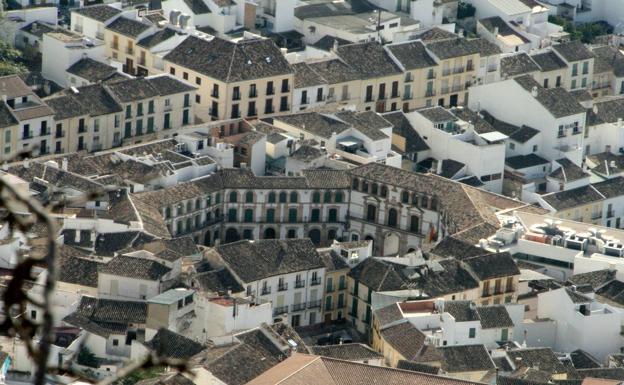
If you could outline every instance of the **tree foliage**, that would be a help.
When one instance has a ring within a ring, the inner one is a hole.
[[[98,368],[99,366],[99,361],[95,354],[90,351],[87,347],[82,347],[82,348],[79,352],[77,358],[77,362],[78,364],[94,368]]]
[[[593,43],[596,37],[613,33],[613,27],[607,23],[603,21],[584,23],[575,23],[568,19],[556,16],[549,16],[549,22],[562,26],[565,32],[569,33],[571,40],[579,40],[586,44]]]
[[[0,76],[3,76],[15,74],[22,74],[26,72],[26,68],[22,62],[22,53],[18,50],[11,46],[8,42],[4,41],[0,41]]]
[[[462,19],[475,16],[476,10],[476,9],[472,4],[461,1],[458,4],[458,10],[457,17],[458,19]]]

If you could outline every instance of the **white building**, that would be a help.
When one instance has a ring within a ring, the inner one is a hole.
[[[450,179],[458,180],[468,176],[476,176],[487,190],[498,193],[502,192],[505,152],[507,135],[493,130],[481,130],[481,117],[477,114],[461,107],[454,109],[446,110],[442,107],[434,107],[418,110],[404,115],[430,148],[429,155],[437,160],[434,172]]]
[[[268,302],[272,303],[273,317],[287,320],[293,327],[316,324],[321,321],[321,310],[323,295],[325,267],[310,239],[265,240],[244,240],[219,246],[206,252],[206,256],[212,264],[225,266],[245,289],[247,294],[255,303],[260,304]]]
[[[67,87],[82,84],[72,84],[68,82],[68,78],[66,70],[82,59],[89,58],[99,62],[106,63],[106,58],[105,45],[103,41],[90,38],[65,30],[59,29],[58,30],[44,34],[41,52],[42,52],[42,73],[43,77],[54,82],[63,87]]]
[[[537,317],[542,318],[550,318],[557,323],[554,351],[568,352],[578,349],[584,350],[602,361],[610,354],[619,352],[622,345],[621,329],[624,321],[624,312],[619,308],[595,300],[591,295],[585,295],[570,288],[563,288],[549,291],[538,294],[538,300]]]
[[[471,87],[470,94],[469,107],[475,111],[484,110],[499,119],[503,119],[512,125],[533,127],[541,132],[541,142],[531,148],[532,152],[548,160],[556,160],[562,158],[567,158],[575,164],[580,166],[582,160],[584,139],[583,134],[586,121],[586,110],[571,94],[562,88],[544,88],[529,75],[518,77],[499,82]]]
[[[310,139],[320,143],[321,149],[325,149],[329,154],[336,154],[357,163],[362,164],[380,161],[395,167],[401,167],[401,156],[391,150],[392,124],[384,119],[378,114],[371,111],[361,112],[342,111],[332,115],[313,112],[307,112],[277,117],[273,121],[273,125],[300,139]]]

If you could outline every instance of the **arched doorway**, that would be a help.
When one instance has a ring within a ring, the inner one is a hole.
[[[394,233],[390,233],[385,236],[384,240],[383,253],[384,256],[394,256],[398,254],[399,250],[400,241],[398,235]]]
[[[210,231],[207,231],[204,236],[204,245],[206,246],[210,246],[211,244],[210,235]]]
[[[311,229],[308,234],[308,236],[315,245],[319,245],[320,243],[321,237],[321,233],[319,229]]]
[[[237,241],[239,240],[239,236],[238,231],[234,228],[230,228],[226,230],[225,237],[225,243],[227,243]]]
[[[276,237],[276,233],[274,228],[268,227],[270,228],[265,229],[264,234],[264,239],[275,239]]]
[[[328,242],[331,242],[336,239],[337,235],[337,230],[335,229],[329,229],[327,234],[327,238]]]

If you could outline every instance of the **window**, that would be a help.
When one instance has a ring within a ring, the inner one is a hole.
[[[171,128],[170,121],[170,115],[169,113],[165,113],[164,117],[163,126],[164,129],[169,129]]]
[[[366,87],[366,91],[365,102],[372,102],[373,98],[372,96],[373,92],[373,87],[374,86],[370,85]]]
[[[148,103],[148,114],[153,114],[154,112],[154,101],[152,100],[151,99]]]
[[[572,67],[572,76],[577,76],[578,74],[578,63],[574,63]]]
[[[188,80],[188,76],[189,77],[187,72],[183,72],[183,78],[184,80]]]
[[[138,103],[137,106],[137,116],[142,116],[143,114],[143,105],[142,103]]]
[[[417,233],[419,232],[419,217],[415,215],[412,215],[410,218],[410,232]]]
[[[403,191],[401,194],[401,202],[405,204],[409,203],[409,193],[407,191]]]
[[[200,104],[201,102],[201,98],[199,94],[196,94],[195,98],[195,102],[196,104]]]
[[[112,343],[114,347],[115,346],[118,346],[119,344],[119,340],[117,339],[113,339]]]
[[[298,195],[297,192],[294,191],[290,193],[290,203],[297,203],[298,199]]]
[[[470,328],[469,331],[469,338],[471,338],[472,339],[476,337],[476,328]]]
[[[328,215],[328,221],[331,222],[337,222],[337,209],[336,209],[333,208],[329,210]]]
[[[571,82],[571,89],[576,89],[577,87],[577,83],[576,79],[573,79]]]
[[[171,75],[175,75],[175,68],[171,67],[169,71]]]
[[[237,202],[237,192],[233,191],[229,193],[229,202],[233,203]]]
[[[378,193],[378,185],[375,183],[374,182],[371,186],[371,194],[377,195]]]
[[[244,221],[248,223],[254,222],[253,221],[253,209],[246,209],[244,213]]]
[[[326,203],[330,203],[331,201],[331,193],[330,191],[326,191],[324,194],[324,202]]]
[[[143,134],[143,121],[142,119],[138,119],[136,123],[136,135],[139,136]]]
[[[320,203],[320,192],[316,191],[314,191],[312,195],[312,202],[315,203]]]
[[[289,222],[292,223],[296,223],[298,215],[297,210],[296,208],[293,208],[289,209],[289,216],[288,214]]]
[[[232,208],[228,210],[228,221],[231,222],[236,222],[237,220],[237,210],[234,208]]]
[[[195,79],[195,83],[198,85],[201,85],[201,79],[200,77],[196,77]]]
[[[310,221],[313,222],[319,222],[320,220],[320,210],[317,208],[311,210],[311,217]]]
[[[245,195],[245,199],[246,203],[253,203],[254,199],[253,193],[252,191],[248,191]]]
[[[369,204],[367,207],[367,212],[366,217],[367,221],[374,222],[376,219],[376,206],[372,205]]]
[[[342,203],[343,201],[343,193],[339,191],[335,193],[335,197],[334,199],[336,203]]]
[[[273,95],[274,93],[274,85],[273,81],[269,81],[268,83],[267,81],[266,95]]]
[[[281,92],[288,92],[289,90],[289,83],[288,79],[283,79],[281,85]]]
[[[132,109],[131,105],[127,105],[126,108],[126,112],[125,116],[127,120],[128,119],[132,117]]]
[[[184,97],[184,107],[190,107],[190,94],[185,94]]]
[[[276,199],[276,195],[275,192],[270,192],[268,195],[268,203],[275,203]]]
[[[516,149],[515,148],[515,144],[512,142],[509,143],[509,148],[512,150]]]
[[[558,137],[563,137],[565,136],[564,127],[565,126],[561,125],[558,128]]]
[[[153,133],[154,131],[154,118],[153,116],[149,116],[147,120],[147,132],[149,133]]]
[[[587,75],[589,72],[589,63],[590,62],[587,61],[583,62],[582,73],[583,75]]]
[[[269,223],[273,223],[275,220],[275,209],[269,208],[271,209],[267,209],[266,214],[266,221]]]
[[[189,123],[189,111],[188,109],[184,109],[183,112],[182,125],[188,125]]]
[[[381,195],[382,197],[386,197],[388,192],[387,186],[383,185],[382,184],[380,191],[381,189]]]
[[[279,197],[279,203],[286,203],[287,199],[287,193],[285,192],[280,192]]]

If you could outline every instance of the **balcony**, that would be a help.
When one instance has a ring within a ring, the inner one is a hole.
[[[334,287],[332,284],[331,286],[327,286],[326,289],[326,293],[330,293],[334,292]]]
[[[316,300],[314,301],[309,301],[308,304],[308,308],[320,308],[321,306],[321,300]]]
[[[458,92],[463,90],[464,89],[463,85],[453,85],[451,90],[453,91],[451,92]]]
[[[608,218],[611,218],[615,216],[615,214],[613,210],[608,210],[606,214],[607,219]]]
[[[431,97],[436,95],[436,94],[435,90],[426,90],[425,97]]]
[[[313,286],[320,285],[321,283],[321,278],[317,277],[316,278],[312,278],[311,281],[310,285]]]
[[[241,99],[240,93],[235,92],[234,94],[233,92],[232,99],[233,101],[237,101]]]
[[[405,100],[411,100],[413,96],[412,95],[411,93],[408,93],[404,94],[402,99]]]
[[[273,312],[273,316],[277,316],[279,315],[288,313],[288,306],[283,306],[279,307],[276,307]]]
[[[346,290],[347,287],[346,284],[340,284],[338,288],[338,290]]]
[[[465,72],[465,67],[457,67],[452,70],[453,74],[457,74]]]
[[[305,287],[305,280],[297,280],[299,281],[295,281],[295,288],[301,288]]]
[[[306,308],[306,303],[304,302],[305,303],[294,304],[292,305],[291,310],[292,312],[296,312],[305,310]]]
[[[55,137],[58,138],[63,138],[65,135],[65,131],[61,130],[57,130],[55,134]]]
[[[282,283],[278,285],[278,291],[284,291],[288,290],[288,283]]]
[[[411,73],[406,73],[405,80],[403,81],[407,82],[411,82],[415,79],[414,78]]]
[[[257,91],[250,91],[249,94],[249,98],[256,98],[257,96]]]
[[[333,304],[329,303],[328,304],[326,303],[325,307],[324,305],[324,310],[327,311],[332,311],[334,308]]]
[[[428,81],[429,80],[432,80],[436,78],[436,73],[434,72],[429,72],[427,76]]]
[[[466,66],[466,71],[469,72],[474,70],[474,65],[471,64]]]
[[[261,295],[267,295],[271,293],[271,287],[263,287],[261,291]]]
[[[600,213],[592,213],[591,218],[593,220],[601,219],[602,217],[602,212],[598,212]]]

